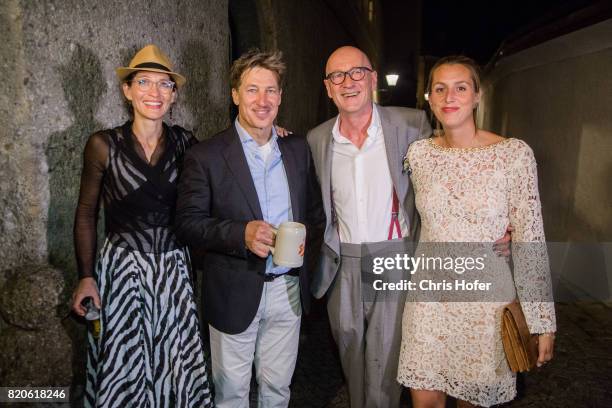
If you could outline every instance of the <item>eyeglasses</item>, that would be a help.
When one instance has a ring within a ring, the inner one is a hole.
[[[342,84],[345,80],[347,75],[354,81],[358,81],[362,80],[365,76],[367,72],[373,72],[373,70],[367,67],[354,67],[347,71],[335,71],[328,74],[325,78],[331,82],[336,85]]]
[[[138,89],[144,92],[150,91],[154,85],[162,93],[168,94],[174,89],[175,85],[174,81],[166,80],[162,80],[155,82],[150,80],[146,78],[141,78],[130,81],[137,84]]]

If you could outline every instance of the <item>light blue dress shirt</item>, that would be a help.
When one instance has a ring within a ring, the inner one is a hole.
[[[269,141],[270,147],[260,146],[239,123],[236,117],[235,124],[256,190],[264,221],[277,227],[283,222],[292,220],[292,214],[290,194],[286,175],[282,160],[282,156],[277,143],[278,135],[272,126],[272,135]],[[266,266],[266,273],[275,274],[284,274],[291,268],[274,265],[271,254],[268,255]],[[266,159],[265,148],[271,149]]]

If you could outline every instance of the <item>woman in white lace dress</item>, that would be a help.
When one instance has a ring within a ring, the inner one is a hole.
[[[476,128],[474,114],[480,99],[480,81],[477,65],[467,57],[448,57],[439,61],[431,71],[428,88],[430,105],[443,130],[435,137],[415,142],[410,146],[406,158],[415,190],[417,207],[422,223],[418,255],[431,251],[432,243],[488,243],[503,235],[509,224],[513,226],[513,270],[490,250],[487,267],[481,274],[504,287],[493,299],[470,301],[434,301],[447,298],[408,298],[403,315],[402,342],[397,381],[410,388],[414,407],[445,407],[446,394],[457,398],[459,406],[489,406],[512,400],[516,394],[516,380],[505,359],[500,332],[502,307],[517,297],[521,302],[531,334],[539,336],[538,367],[551,359],[556,327],[537,181],[536,165],[532,151],[526,143],[518,139],[504,137]],[[424,279],[427,274],[417,270],[412,280]],[[470,279],[467,271],[461,278]]]

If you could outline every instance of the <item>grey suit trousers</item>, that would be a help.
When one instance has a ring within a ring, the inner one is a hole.
[[[362,254],[380,252],[391,245],[396,249],[404,243],[411,245],[407,240],[396,239],[391,241],[357,244],[341,244],[341,264],[333,284],[328,293],[327,307],[332,334],[337,344],[344,374],[348,387],[351,408],[393,408],[399,406],[401,387],[396,380],[401,338],[401,324],[406,295],[401,293],[389,300],[382,293],[379,298],[362,295],[362,281],[361,268]]]

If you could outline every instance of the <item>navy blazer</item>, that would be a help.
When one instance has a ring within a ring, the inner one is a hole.
[[[257,194],[240,139],[234,125],[222,132],[190,148],[185,155],[182,173],[179,182],[175,225],[177,237],[191,248],[194,255],[194,264],[203,271],[202,300],[204,319],[218,330],[230,334],[241,333],[250,325],[257,311],[263,289],[266,260],[250,252],[245,246],[245,229],[248,222],[263,219]],[[320,188],[317,181],[310,151],[305,137],[292,136],[277,139],[289,186],[293,219],[306,225],[307,235],[305,262],[299,271],[303,312],[308,312],[310,306],[309,283],[309,265],[316,265],[325,225],[325,216],[322,205]]]

